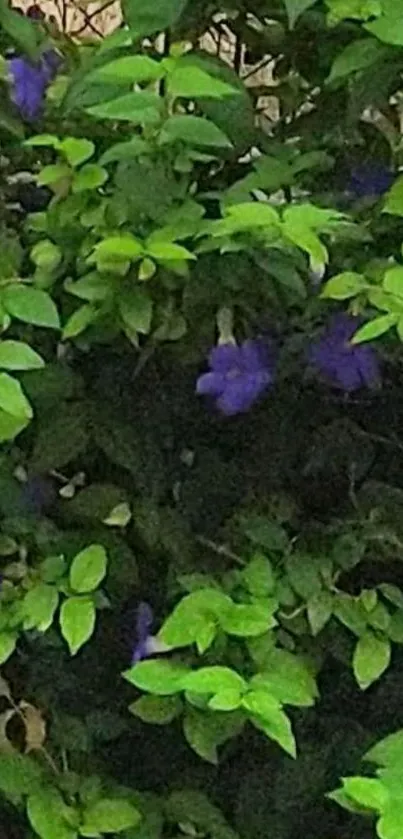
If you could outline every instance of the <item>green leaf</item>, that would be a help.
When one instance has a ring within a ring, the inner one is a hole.
[[[253,202],[243,202],[245,203],[231,205],[226,208],[226,215],[224,219],[215,223],[216,230],[212,229],[212,235],[227,235],[233,233],[251,230],[255,228],[279,227],[279,218],[276,209],[265,203]]]
[[[228,690],[243,691],[247,688],[247,683],[239,674],[227,667],[216,665],[218,666],[205,667],[195,671],[191,672],[182,679],[182,690],[188,691],[194,693],[220,693]]]
[[[27,815],[31,826],[36,833],[43,839],[77,839],[77,833],[68,822],[66,817],[70,810],[65,804],[59,792],[54,787],[48,786],[35,793],[28,796],[27,805]]]
[[[151,328],[153,309],[153,303],[146,291],[140,288],[133,288],[124,292],[119,300],[119,308],[120,314],[124,323],[129,329],[135,333],[148,334]]]
[[[220,79],[209,74],[199,67],[192,65],[185,59],[177,59],[171,72],[168,71],[167,84],[168,94],[173,97],[177,97],[195,99],[205,96],[220,99],[226,96],[234,96],[237,92],[235,88]]]
[[[325,285],[321,293],[321,297],[338,300],[344,300],[358,295],[368,288],[368,284],[364,276],[353,272],[344,272],[331,278]]]
[[[243,637],[251,637],[263,634],[277,624],[272,615],[278,604],[273,600],[270,608],[269,604],[240,604],[234,603],[224,612],[219,617],[219,622],[222,629],[228,634]]]
[[[387,767],[401,764],[403,760],[403,728],[385,737],[373,746],[365,755],[365,760],[378,765]]]
[[[340,593],[335,596],[333,609],[335,617],[357,636],[361,636],[365,633],[367,628],[368,616],[360,600],[344,593]]]
[[[101,259],[110,259],[135,260],[141,257],[144,253],[144,247],[142,243],[132,235],[128,233],[107,237],[96,245],[91,256],[87,261],[95,262]]]
[[[0,26],[2,31],[8,35],[13,42],[19,46],[23,53],[24,53],[34,60],[38,59],[39,41],[39,33],[37,25],[30,19],[23,15],[18,14],[16,10],[12,9],[5,0],[0,3]]]
[[[196,256],[186,248],[173,242],[156,241],[146,242],[146,247],[148,255],[157,261],[184,260],[195,260]]]
[[[123,798],[121,799],[101,799],[84,809],[83,816],[83,821],[80,827],[80,835],[86,837],[96,837],[100,834],[121,832],[137,826],[141,820],[141,815],[137,809],[128,801]]]
[[[352,339],[352,344],[358,344],[373,340],[384,334],[397,324],[399,318],[398,314],[389,314],[378,317],[362,326],[354,335]]]
[[[96,271],[92,271],[76,281],[68,280],[65,281],[64,287],[67,292],[81,299],[93,302],[103,301],[115,291],[115,282],[114,278]]]
[[[26,323],[41,327],[60,329],[60,321],[56,306],[49,294],[45,291],[22,284],[9,284],[2,292],[1,296],[2,302],[7,312],[12,316]]]
[[[399,587],[392,584],[384,583],[378,587],[384,597],[400,609],[403,609],[403,593]]]
[[[60,142],[58,145],[58,149],[66,158],[69,165],[73,167],[77,167],[84,163],[94,155],[95,150],[95,146],[93,142],[87,139],[83,138],[68,137]]]
[[[181,599],[170,616],[165,621],[158,636],[167,646],[178,647],[187,646],[199,640],[207,631],[207,641],[213,642],[218,626],[219,616],[231,606],[232,600],[219,589],[204,587],[193,592]]]
[[[0,632],[0,665],[7,661],[15,650],[17,639],[17,635],[12,632]],[[1,775],[0,777],[0,788],[1,786]]]
[[[275,578],[272,565],[269,559],[262,554],[256,554],[248,564],[242,574],[243,579],[250,593],[256,597],[265,597],[273,593],[275,585]]]
[[[60,612],[60,623],[62,635],[68,644],[71,654],[75,655],[82,646],[92,635],[94,631],[96,618],[96,610],[92,599],[88,596],[77,596],[68,598],[62,605]]]
[[[16,752],[11,754],[6,754],[0,753],[0,788],[4,795],[11,800],[18,800],[19,796],[31,794],[42,779],[43,769],[39,764],[28,756]]]
[[[107,565],[107,555],[105,550],[101,545],[93,544],[76,555],[73,560],[70,570],[69,578],[72,589],[76,592],[82,594],[94,591],[100,584],[106,575]]]
[[[183,691],[182,682],[186,674],[190,672],[188,668],[183,665],[171,661],[159,660],[155,660],[141,661],[129,670],[123,673],[124,678],[132,684],[142,690],[148,691],[159,696],[169,696]]]
[[[383,212],[394,215],[403,216],[403,176],[399,176],[387,193],[384,201]]]
[[[305,11],[314,5],[318,0],[284,0],[288,16],[289,21],[290,29],[293,29],[295,24],[297,20],[303,13]]]
[[[208,707],[215,711],[223,711],[228,712],[236,710],[242,705],[242,694],[239,689],[231,688],[227,688],[222,690],[221,690],[209,700]]]
[[[403,266],[396,266],[386,271],[384,276],[382,285],[385,291],[393,295],[403,298]]]
[[[41,632],[46,632],[51,625],[59,602],[59,595],[55,586],[48,585],[45,583],[39,583],[29,590],[26,594],[23,601],[24,627],[25,630],[36,629]]]
[[[99,313],[95,306],[91,304],[85,304],[76,310],[68,319],[63,328],[62,335],[62,340],[68,340],[73,338],[85,331],[97,318]]]
[[[221,713],[217,711],[211,712],[198,710],[189,706],[187,709],[183,724],[184,733],[187,741],[193,750],[203,759],[215,765],[218,764],[217,748],[231,738],[239,734],[244,725],[245,717],[237,712],[225,712]]]
[[[348,778],[343,778],[343,791],[352,799],[365,808],[372,809],[380,813],[387,802],[388,796],[387,792],[380,780],[363,777],[350,777]]]
[[[190,115],[173,115],[166,120],[160,135],[161,142],[166,143],[180,141],[195,146],[222,148],[231,148],[232,144],[223,132],[212,122],[207,119]]]
[[[278,702],[269,694],[263,691],[252,691],[243,698],[243,707],[249,712],[251,720],[257,728],[263,731],[268,736],[275,741],[289,754],[295,758],[296,756],[296,747],[295,740],[292,730],[290,721]]]
[[[110,163],[134,159],[148,152],[149,147],[145,140],[141,136],[137,136],[128,141],[116,143],[106,150],[100,159],[100,165],[104,166]]]
[[[25,429],[29,422],[27,418],[16,417],[0,409],[0,442],[12,440]]]
[[[380,819],[377,824],[377,834],[382,839],[401,839],[403,828],[403,811],[401,797],[400,795],[390,799],[388,803],[385,806]],[[402,36],[402,44],[403,42],[403,34]]]
[[[143,696],[129,706],[130,712],[141,719],[144,722],[153,724],[164,725],[168,724],[180,715],[183,709],[183,705],[181,699],[177,696],[167,696],[163,697],[157,696]]]
[[[275,648],[267,652],[264,664],[265,670],[253,677],[251,681],[251,687],[258,690],[265,689],[276,699],[283,704],[289,704],[304,707],[309,707],[313,705],[318,693],[315,680],[302,659],[286,650]]]
[[[157,94],[146,91],[135,91],[100,104],[94,105],[86,109],[89,114],[102,119],[106,119],[127,121],[137,125],[153,125],[159,122],[160,118],[160,114],[161,102]]]
[[[38,242],[32,249],[30,253],[30,258],[38,268],[46,272],[52,272],[58,268],[62,260],[62,250],[49,239],[45,239]]]
[[[20,384],[17,380],[5,373],[0,373],[0,409],[18,419],[29,420],[33,417],[32,407],[25,396],[23,392]]]
[[[164,76],[166,71],[163,64],[145,55],[131,55],[118,58],[93,70],[88,77],[89,81],[121,84],[124,85],[155,81],[159,80]]]
[[[96,190],[104,184],[108,178],[108,173],[104,168],[97,164],[92,164],[90,163],[83,166],[74,174],[71,187],[73,193],[80,193],[89,190]]]
[[[125,21],[128,25],[133,38],[138,39],[160,32],[173,25],[179,18],[187,3],[187,0],[153,0],[152,4],[137,3],[137,0],[124,0],[122,7]]]
[[[289,540],[286,531],[278,523],[274,522],[269,519],[262,516],[249,516],[242,521],[242,530],[250,541],[269,551],[282,552],[288,548]]]
[[[307,608],[308,621],[313,635],[318,635],[331,618],[333,611],[333,595],[328,591],[325,590],[318,593],[308,601]]]
[[[400,10],[400,16],[394,15],[382,15],[376,20],[365,24],[364,28],[378,39],[384,43],[396,46],[403,47],[403,22],[401,18],[401,9],[396,8],[398,13]]]
[[[371,684],[379,678],[389,665],[391,654],[391,645],[389,639],[379,637],[369,630],[359,639],[355,648],[353,658],[353,668],[354,674],[359,685],[362,690],[366,690]]]
[[[329,84],[347,78],[353,74],[371,67],[376,62],[384,55],[385,50],[375,38],[361,38],[347,45],[344,49],[335,59],[332,65],[331,71],[326,81]]]
[[[58,163],[54,164],[51,164],[42,168],[36,179],[38,186],[49,186],[56,185],[65,179],[70,179],[72,173],[70,168],[65,163]]]

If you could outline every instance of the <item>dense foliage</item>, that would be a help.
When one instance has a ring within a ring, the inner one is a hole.
[[[267,839],[402,839],[403,833],[403,572],[403,405],[402,392],[403,286],[403,147],[402,140],[403,0],[147,0],[122,0],[123,25],[102,40],[75,41],[49,23],[36,5],[25,15],[1,1],[0,170],[0,836],[57,839],[118,835],[125,839]],[[222,51],[223,40],[233,45],[231,60]]]

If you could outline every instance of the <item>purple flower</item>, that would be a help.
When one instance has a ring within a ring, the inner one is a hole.
[[[229,343],[219,345],[212,350],[209,357],[210,372],[202,375],[197,379],[196,394],[210,396],[214,398],[218,409],[227,417],[248,411],[259,397],[269,386],[273,381],[273,371],[267,348],[261,340],[246,340],[240,345]]]
[[[361,324],[361,319],[345,313],[339,313],[332,318],[319,340],[311,346],[309,354],[310,361],[314,367],[328,379],[331,384],[347,392],[352,392],[364,386],[371,387],[380,386],[380,372],[378,360],[375,351],[369,343],[356,345],[351,343],[351,339]]]
[[[154,617],[152,609],[149,604],[145,602],[141,602],[138,607],[136,622],[136,643],[133,650],[131,664],[134,665],[138,662],[155,654],[168,652],[172,649],[150,633]]]
[[[395,177],[394,173],[386,166],[378,162],[369,162],[358,165],[351,170],[348,191],[352,193],[357,198],[372,197],[376,197],[381,195],[389,189],[393,182]]]
[[[25,58],[19,57],[12,58],[9,62],[9,66],[12,82],[12,98],[18,108],[23,119],[30,121],[38,119],[41,114],[47,87],[57,74],[62,59],[54,49],[46,50],[37,64],[32,63]]]

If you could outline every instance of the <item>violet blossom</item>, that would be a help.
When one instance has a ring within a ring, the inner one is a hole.
[[[138,607],[136,621],[136,643],[132,653],[131,664],[134,665],[138,662],[155,654],[169,652],[172,648],[161,641],[155,636],[151,635],[151,630],[154,618],[153,612],[151,606],[145,602],[141,602]]]
[[[256,401],[272,383],[274,378],[273,365],[269,356],[268,349],[262,340],[246,340],[240,345],[229,343],[221,344],[212,349],[209,356],[210,372],[203,374],[198,378],[196,388],[197,395],[212,396],[219,411],[227,416],[231,416],[248,411]]]
[[[350,179],[348,187],[348,191],[353,194],[356,198],[375,197],[380,196],[390,188],[394,180],[395,176],[388,166],[376,161],[359,164],[352,168],[350,174]]]
[[[364,386],[372,388],[380,385],[380,371],[378,359],[375,351],[369,343],[353,344],[351,340],[362,323],[361,319],[345,313],[338,313],[332,318],[319,339],[310,347],[309,356],[311,364],[333,385],[347,392],[352,392]]]
[[[11,76],[12,98],[23,119],[30,121],[38,119],[41,115],[47,88],[56,76],[62,60],[58,53],[53,49],[48,49],[42,55],[40,59],[36,64],[23,57],[14,57],[8,61]]]

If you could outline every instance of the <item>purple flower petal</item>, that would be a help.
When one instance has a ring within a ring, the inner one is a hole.
[[[358,365],[363,383],[369,387],[375,388],[380,386],[381,382],[381,373],[378,359],[372,347],[366,345],[362,345],[356,348],[359,349]]]
[[[217,406],[221,412],[228,416],[232,416],[241,413],[247,412],[271,381],[271,377],[265,370],[252,375],[244,376],[235,379],[228,383],[224,392],[217,401]]]
[[[196,393],[199,395],[209,395],[215,397],[220,396],[225,388],[226,384],[226,380],[224,374],[214,372],[201,375],[198,379],[196,386]]]
[[[374,349],[369,345],[353,345],[351,340],[361,323],[361,319],[344,313],[340,313],[332,318],[322,336],[310,347],[309,354],[310,363],[327,379],[335,386],[349,393],[363,386],[373,387],[380,383],[380,373],[378,361]]]
[[[153,621],[153,612],[149,604],[145,602],[140,602],[137,612],[136,629],[137,637],[139,641],[144,641],[148,635],[152,625]]]
[[[212,349],[209,356],[209,365],[212,371],[218,373],[227,374],[235,369],[239,369],[242,364],[242,357],[240,349],[236,344],[229,343],[219,345]]]

